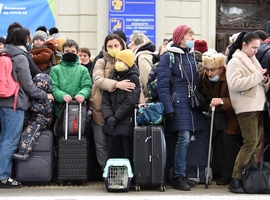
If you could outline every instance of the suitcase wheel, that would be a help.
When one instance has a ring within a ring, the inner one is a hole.
[[[82,186],[86,186],[87,182],[85,179],[83,182],[82,180]]]
[[[138,185],[135,186],[135,191],[141,191],[141,187]]]
[[[162,185],[159,187],[159,191],[161,192],[165,192],[166,191],[166,187]]]

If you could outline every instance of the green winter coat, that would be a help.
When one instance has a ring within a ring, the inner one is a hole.
[[[82,96],[87,100],[90,96],[92,87],[92,82],[88,71],[86,67],[81,66],[77,58],[77,61],[72,63],[61,60],[59,65],[53,66],[50,72],[50,76],[52,80],[52,91],[51,89],[52,95],[53,95],[55,100],[54,113],[55,116],[58,116],[60,111],[60,104],[64,102],[64,98],[68,93],[71,97],[75,97],[78,94]]]

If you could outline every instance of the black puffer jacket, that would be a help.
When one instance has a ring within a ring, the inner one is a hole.
[[[128,136],[132,133],[134,124],[133,121],[134,116],[133,112],[135,104],[138,103],[141,91],[140,87],[139,78],[139,71],[136,65],[132,65],[134,66],[123,72],[119,72],[115,71],[109,78],[119,81],[123,80],[128,79],[136,85],[135,89],[131,92],[126,91],[118,89],[113,92],[103,91],[102,106],[102,113],[105,120],[105,123],[103,127],[103,133],[108,134],[115,136]],[[107,123],[107,117],[114,116],[117,122],[113,130]]]
[[[261,44],[256,55],[256,57],[260,63],[262,67],[263,68],[268,70],[268,74],[270,74],[270,38],[268,38],[264,41],[265,42]],[[266,94],[267,98],[267,100],[270,100],[270,92],[269,90]]]

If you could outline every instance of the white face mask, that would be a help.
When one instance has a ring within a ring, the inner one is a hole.
[[[219,81],[220,78],[219,75],[215,75],[215,76],[211,78],[209,76],[208,78],[210,81],[215,82]]]

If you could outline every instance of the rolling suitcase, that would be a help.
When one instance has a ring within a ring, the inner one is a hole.
[[[32,152],[29,155],[29,160],[26,161],[18,160],[15,161],[16,174],[16,178],[19,182],[30,183],[41,183],[50,182],[53,176],[54,156],[53,135],[52,131],[48,130],[44,130],[40,136],[37,139],[34,144]]]
[[[136,117],[137,110],[135,108],[135,119],[134,138],[133,143],[134,141],[133,159],[135,182],[136,183],[135,190],[140,191],[142,187],[151,188],[159,186],[159,190],[163,192],[167,189],[164,185],[165,176],[166,154],[166,146],[164,134],[164,130],[163,126],[159,125],[141,126],[137,126]]]
[[[82,136],[81,131],[81,127],[80,129],[82,123],[81,119],[82,105],[78,103],[79,119],[79,128],[78,135],[70,136],[68,134],[68,116],[69,114],[68,103],[66,104],[65,127],[65,135],[59,139],[58,146],[58,180],[61,186],[64,182],[73,181],[81,181],[82,185],[86,185],[88,177],[88,163],[87,159],[88,155],[88,141],[86,137]]]

